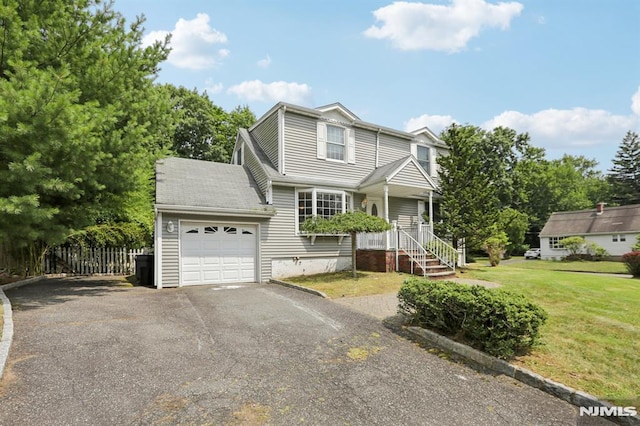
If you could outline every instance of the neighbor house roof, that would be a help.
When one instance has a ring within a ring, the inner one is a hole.
[[[267,205],[260,193],[258,186],[244,166],[206,161],[169,157],[156,162],[156,209],[163,211],[182,211],[225,214],[232,216],[236,215],[251,216],[270,216],[275,213],[272,207]]]
[[[596,209],[564,212],[556,212],[552,214],[540,233],[540,237],[600,234],[625,233],[640,233],[640,204],[615,207],[604,207],[602,213],[598,214]]]

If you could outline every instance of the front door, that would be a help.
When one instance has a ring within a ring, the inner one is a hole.
[[[371,215],[380,217],[384,217],[384,206],[381,198],[370,198],[368,199],[367,208],[367,213]]]

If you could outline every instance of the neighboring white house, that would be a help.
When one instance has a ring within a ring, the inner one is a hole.
[[[632,246],[637,242],[637,237],[640,233],[640,204],[605,208],[604,203],[599,203],[595,209],[553,213],[540,233],[541,249],[541,258],[546,260],[559,259],[569,254],[562,244],[561,239],[572,236],[580,236],[589,242],[593,242],[607,251],[610,256],[617,258],[628,252],[632,251]]]

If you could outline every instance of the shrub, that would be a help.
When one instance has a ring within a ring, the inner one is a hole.
[[[446,281],[431,281],[413,277],[406,279],[399,292],[399,311],[409,315],[414,324],[437,331],[464,342],[491,355],[504,359],[526,352],[538,341],[539,329],[548,317],[544,310],[520,295],[498,289],[492,290],[479,286],[468,286]]]
[[[505,249],[509,241],[506,233],[501,231],[490,237],[486,239],[483,243],[482,249],[488,254],[491,266],[497,266],[505,253]]]
[[[640,277],[640,251],[634,251],[625,254],[622,256],[622,260],[629,272],[633,277]]]

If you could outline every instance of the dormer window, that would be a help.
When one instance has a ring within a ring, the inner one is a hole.
[[[431,161],[430,154],[430,148],[425,146],[418,145],[417,148],[416,156],[419,163],[429,176],[431,175],[430,168]]]
[[[346,163],[355,164],[355,135],[353,129],[348,128],[337,125],[324,122],[318,122],[317,127],[317,158],[320,159]]]

